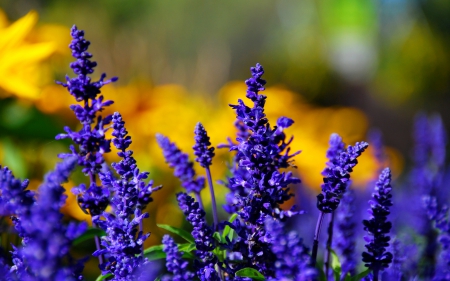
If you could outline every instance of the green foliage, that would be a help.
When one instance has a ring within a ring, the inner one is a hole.
[[[162,259],[166,259],[166,255],[163,249],[163,245],[156,245],[148,248],[144,250],[144,256],[150,261]],[[188,259],[195,259],[195,257],[191,252],[195,250],[196,250],[196,248],[195,244],[189,243],[186,243],[182,244],[177,244],[179,252],[183,252],[183,256],[181,257]]]
[[[113,275],[109,273],[105,275],[101,275],[97,277],[96,281],[100,281],[105,280],[108,278],[113,276]]]
[[[331,261],[331,267],[333,271],[333,275],[335,280],[339,281],[342,273],[342,268],[341,263],[335,251],[331,249],[328,250],[330,251],[332,260]]]
[[[260,272],[253,268],[243,268],[235,273],[235,276],[242,277],[248,277],[254,280],[261,280],[261,281],[265,280],[265,277]]]
[[[361,272],[354,276],[350,278],[350,281],[359,281],[366,277],[371,271],[370,269],[366,269],[365,271]],[[346,279],[347,281],[347,278]]]
[[[106,235],[105,231],[101,229],[97,228],[89,228],[81,235],[74,240],[72,244],[74,246],[78,245],[83,242],[89,240],[90,240],[97,236],[97,237],[101,237]]]
[[[191,234],[188,232],[182,229],[168,225],[164,224],[157,224],[157,226],[175,234],[176,234],[184,239],[188,242],[193,243],[195,243],[195,241]]]

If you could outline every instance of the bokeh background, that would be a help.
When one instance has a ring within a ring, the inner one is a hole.
[[[98,78],[102,72],[119,77],[119,81],[103,88],[105,97],[116,102],[107,112],[120,111],[133,138],[133,148],[140,168],[149,171],[156,185],[163,184],[150,208],[151,222],[147,227],[153,233],[147,245],[158,243],[163,233],[155,227],[155,222],[181,226],[184,220],[176,206],[174,192],[181,188],[165,163],[154,137],[156,133],[165,134],[192,155],[194,125],[199,121],[204,123],[215,147],[236,133],[233,127],[234,113],[227,105],[245,97],[245,81],[249,76],[249,67],[258,62],[265,66],[267,85],[267,113],[272,123],[280,116],[292,117],[296,123],[287,133],[295,136],[293,148],[303,152],[294,159],[303,184],[298,188],[319,189],[329,135],[334,132],[340,133],[348,144],[365,139],[369,130],[376,128],[383,134],[388,163],[378,163],[371,153],[364,155],[355,171],[354,185],[363,187],[373,180],[380,165],[391,165],[397,178],[408,169],[412,147],[412,127],[414,115],[419,111],[441,114],[447,127],[450,123],[450,18],[450,2],[446,0],[423,1],[419,0],[361,0],[205,1],[84,0],[70,1],[46,0],[0,0],[0,163],[11,168],[17,176],[31,179],[31,187],[36,188],[45,172],[51,169],[58,159],[57,154],[68,150],[69,142],[54,140],[54,136],[63,131],[63,127],[80,128],[69,107],[74,101],[64,88],[55,84],[55,80],[63,81],[66,74],[73,75],[67,65],[72,61],[68,47],[70,41],[69,28],[74,24],[86,31],[86,38],[92,42],[90,50],[98,64],[94,78]],[[213,168],[214,179],[223,179],[230,156],[226,151],[218,149]],[[68,192],[68,202],[64,209],[67,219],[88,219],[77,207],[74,197]],[[86,180],[79,171],[67,189]],[[227,190],[217,185],[218,199],[222,200]],[[208,206],[208,193],[202,195]],[[116,160],[112,152],[108,160]]]

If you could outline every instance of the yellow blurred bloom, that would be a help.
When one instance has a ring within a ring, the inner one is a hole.
[[[29,43],[28,38],[37,21],[38,16],[36,12],[32,11],[9,26],[6,17],[0,9],[0,87],[6,92],[0,91],[0,96],[8,96],[12,94],[25,99],[35,99],[40,92],[40,86],[42,78],[42,73],[40,67],[41,62],[55,52],[56,47],[54,42],[45,42]]]

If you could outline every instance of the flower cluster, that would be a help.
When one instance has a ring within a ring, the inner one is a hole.
[[[182,259],[182,252],[179,252],[176,244],[173,239],[169,235],[165,235],[162,240],[162,244],[165,245],[163,249],[166,254],[166,266],[168,270],[173,276],[164,276],[162,280],[173,281],[188,281],[193,280],[194,276],[188,269],[187,271],[188,262],[183,260]]]
[[[62,217],[60,210],[66,200],[65,189],[60,185],[67,181],[76,163],[76,158],[67,158],[56,166],[55,170],[47,174],[42,185],[38,189],[39,197],[35,198],[29,190],[24,190],[27,185],[27,181],[22,182],[14,177],[8,169],[2,169],[1,200],[8,199],[9,191],[15,190],[17,194],[16,200],[23,199],[13,204],[16,199],[9,199],[7,206],[15,206],[15,215],[12,219],[18,234],[22,239],[22,246],[13,248],[12,257],[13,266],[9,274],[9,280],[30,280],[34,281],[55,280],[81,280],[82,264],[75,264],[69,254],[70,246],[73,240],[86,230],[86,224],[71,224],[66,226],[61,223]],[[64,266],[63,259],[69,259],[69,264]],[[14,210],[9,207],[9,211]]]
[[[193,163],[189,160],[189,156],[181,151],[175,144],[170,142],[169,138],[159,134],[156,137],[157,141],[163,152],[165,158],[170,167],[174,169],[174,175],[179,178],[183,186],[188,193],[193,193],[197,196],[198,200],[200,192],[205,186],[205,181],[204,177],[197,177],[193,168]],[[200,205],[201,203],[200,199],[199,201]]]
[[[71,108],[74,112],[77,119],[81,122],[82,126],[81,130],[77,132],[72,131],[69,127],[65,127],[66,134],[59,134],[56,139],[70,138],[78,147],[78,151],[72,144],[70,147],[71,153],[64,153],[60,154],[61,158],[76,156],[78,161],[78,165],[82,167],[82,172],[89,176],[90,182],[88,186],[81,184],[78,188],[74,188],[74,192],[78,197],[79,203],[84,210],[88,210],[93,215],[98,215],[105,209],[108,204],[109,193],[96,184],[95,176],[99,174],[105,161],[103,155],[111,151],[110,146],[111,141],[106,138],[105,134],[112,119],[111,115],[104,117],[96,115],[112,103],[110,100],[104,101],[104,97],[100,95],[103,85],[116,81],[116,77],[105,81],[106,75],[102,74],[100,80],[92,82],[89,75],[93,73],[97,62],[91,61],[92,55],[87,50],[90,44],[84,37],[84,31],[78,29],[74,25],[71,30],[71,35],[73,39],[69,46],[76,61],[69,65],[78,77],[72,78],[66,77],[66,83],[57,82],[68,89],[77,102],[83,102],[83,107],[79,104],[72,105]]]
[[[392,205],[392,197],[391,192],[392,188],[390,184],[391,180],[391,173],[389,168],[385,168],[381,173],[375,187],[375,191],[372,196],[374,201],[370,201],[371,209],[369,208],[370,220],[363,220],[364,228],[369,234],[364,238],[368,243],[366,244],[367,252],[363,252],[363,261],[367,267],[374,271],[374,280],[376,280],[379,271],[387,268],[392,261],[392,253],[386,251],[386,249],[389,245],[390,238],[389,233],[392,226],[391,222],[387,221],[387,217],[390,213],[389,209]]]
[[[355,250],[356,246],[355,235],[356,222],[354,220],[355,207],[354,204],[355,198],[354,191],[350,189],[343,195],[341,202],[340,207],[337,211],[336,216],[336,233],[335,238],[333,241],[333,246],[340,255],[342,257],[341,261],[342,267],[342,272],[345,277],[349,273],[354,276],[355,273],[357,262],[355,258]]]
[[[211,145],[209,137],[205,129],[201,123],[200,122],[196,124],[195,131],[195,144],[193,148],[194,152],[194,153],[197,157],[196,160],[202,167],[206,168],[212,165],[212,159],[214,156],[214,147],[208,147]]]
[[[153,182],[145,183],[145,181],[148,177],[148,172],[140,172],[132,155],[133,151],[127,150],[131,142],[131,138],[125,128],[125,124],[120,114],[116,112],[112,117],[114,130],[112,134],[114,136],[113,143],[119,151],[118,154],[122,159],[120,162],[111,164],[121,179],[115,179],[111,172],[101,174],[101,180],[103,185],[115,193],[111,202],[114,212],[112,213],[105,212],[101,215],[93,217],[93,222],[106,231],[106,236],[102,238],[101,244],[105,247],[93,253],[94,256],[106,255],[107,259],[104,263],[100,264],[103,274],[113,273],[117,280],[134,280],[137,271],[145,262],[142,249],[144,241],[149,237],[150,233],[143,233],[142,221],[149,216],[148,213],[142,213],[142,211],[152,199],[150,195],[161,187],[153,188]],[[100,219],[103,216],[105,220]]]
[[[399,238],[404,225],[387,221],[393,206],[390,168],[382,169],[370,202],[369,219],[363,220],[362,225],[367,234],[364,238],[366,250],[358,249],[359,236],[356,217],[363,195],[350,187],[350,175],[368,144],[363,141],[346,147],[339,134],[331,134],[327,156],[328,161],[322,174],[324,180],[316,204],[319,215],[315,230],[304,217],[309,215],[288,205],[293,195],[291,189],[301,181],[289,169],[294,167],[292,158],[300,152],[291,153],[290,145],[294,138],[287,138],[285,132],[295,121],[281,116],[272,127],[265,113],[266,96],[261,94],[266,83],[262,78],[265,69],[259,64],[251,68],[251,78],[246,81],[247,88],[246,97],[252,102],[250,107],[241,98],[231,107],[235,112],[236,140],[228,139],[228,147],[233,155],[226,184],[228,191],[224,213],[218,212],[211,171],[215,148],[201,122],[195,126],[193,153],[207,176],[197,176],[188,154],[183,152],[164,135],[155,136],[165,158],[186,191],[175,194],[179,206],[192,228],[191,232],[169,225],[158,225],[184,239],[184,244],[165,234],[161,244],[145,249],[144,243],[151,234],[144,231],[144,219],[150,216],[145,209],[153,201],[152,194],[162,186],[155,187],[147,172],[141,172],[131,149],[132,141],[120,112],[102,118],[100,112],[112,103],[99,94],[102,86],[118,79],[105,80],[105,74],[95,83],[90,78],[96,64],[87,50],[90,43],[84,37],[84,32],[74,26],[71,31],[73,39],[70,48],[76,60],[70,66],[78,77],[66,79],[64,85],[79,104],[70,106],[83,127],[77,132],[65,127],[66,133],[58,135],[57,139],[70,138],[76,146],[72,145],[69,153],[60,154],[63,161],[48,173],[36,193],[27,189],[29,181],[16,179],[7,167],[0,168],[0,231],[13,236],[21,241],[11,246],[10,255],[3,243],[0,247],[0,273],[3,280],[39,281],[44,280],[84,280],[82,272],[86,259],[76,260],[70,255],[75,239],[85,241],[90,239],[94,230],[96,250],[91,255],[97,258],[101,274],[97,280],[131,281],[135,280],[238,281],[264,280],[273,281],[313,281],[322,279],[349,280],[408,280],[450,280],[450,229],[447,192],[441,190],[445,177],[445,132],[440,118],[419,116],[416,123],[415,185],[419,191],[412,193],[423,199],[427,216],[423,229],[416,232],[424,237],[425,245],[408,245]],[[77,164],[89,178],[89,183],[72,188],[81,208],[92,216],[93,229],[87,230],[87,224],[64,223],[60,210],[67,199],[62,183],[67,182]],[[200,195],[207,179],[209,187],[214,224],[207,221],[208,206],[203,206]],[[320,229],[325,216],[329,217],[326,247],[323,256],[318,255]],[[386,161],[379,133],[372,136],[380,168]],[[108,166],[103,156],[115,148],[120,160]],[[311,254],[302,236],[306,232],[314,236]],[[358,261],[355,257],[357,252],[363,252],[360,261],[367,267],[367,271],[357,273]],[[167,271],[161,272],[151,262],[164,258]],[[424,266],[424,270],[413,268],[413,264]],[[324,264],[323,275],[317,264]],[[112,140],[105,135],[111,129]],[[390,247],[391,237],[397,238]],[[416,260],[406,262],[406,257]],[[187,194],[194,193],[195,199]]]
[[[341,197],[346,190],[350,178],[350,174],[355,166],[358,164],[357,159],[368,146],[368,143],[364,142],[358,142],[353,146],[349,145],[345,151],[343,149],[343,144],[341,139],[337,134],[333,134],[330,139],[330,148],[327,153],[327,156],[330,160],[322,174],[324,175],[324,182],[322,185],[322,192],[317,197],[317,208],[324,213],[330,213],[337,209],[339,205]]]

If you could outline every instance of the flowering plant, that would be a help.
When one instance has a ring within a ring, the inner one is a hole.
[[[442,184],[445,146],[445,136],[439,119],[428,120],[422,116],[418,121],[418,160],[414,176],[418,198],[422,198],[427,213],[415,227],[427,239],[424,247],[412,247],[422,255],[417,259],[425,269],[418,271],[403,261],[410,250],[399,238],[390,244],[392,225],[389,217],[393,206],[390,168],[381,170],[369,204],[369,217],[363,220],[360,228],[367,232],[365,250],[361,254],[365,269],[358,269],[355,244],[359,233],[355,220],[357,204],[351,185],[350,176],[359,156],[367,149],[369,143],[361,142],[346,147],[341,137],[335,133],[331,135],[321,190],[317,197],[318,218],[315,230],[309,232],[313,242],[311,251],[298,232],[314,228],[288,230],[292,225],[301,224],[305,211],[295,207],[286,207],[292,197],[291,186],[301,182],[290,169],[294,167],[294,157],[301,152],[291,152],[292,137],[287,138],[285,131],[295,122],[287,117],[280,117],[272,127],[265,113],[264,70],[260,63],[251,68],[251,78],[246,81],[249,104],[240,99],[230,107],[236,112],[237,136],[217,148],[228,148],[233,155],[227,179],[219,182],[229,190],[224,208],[228,217],[222,221],[216,202],[212,175],[210,170],[215,154],[205,127],[199,122],[195,127],[194,159],[205,169],[206,177],[196,175],[188,154],[182,152],[168,137],[158,134],[156,138],[166,160],[186,191],[175,194],[179,207],[192,227],[191,232],[168,225],[158,225],[185,241],[177,244],[172,236],[164,235],[161,244],[145,249],[144,242],[151,234],[144,231],[143,224],[149,214],[144,210],[152,200],[152,194],[161,188],[148,181],[149,173],[140,171],[129,147],[132,142],[120,113],[102,116],[102,110],[113,103],[101,96],[101,87],[118,79],[105,80],[106,74],[93,83],[90,77],[96,65],[88,51],[89,43],[84,37],[84,32],[74,26],[71,31],[72,41],[70,48],[76,61],[70,65],[77,76],[60,83],[79,102],[71,107],[81,125],[79,132],[65,127],[66,133],[57,135],[56,139],[71,138],[70,152],[58,155],[62,160],[46,177],[36,193],[27,189],[28,181],[16,179],[6,166],[0,170],[0,212],[3,217],[10,216],[14,229],[7,229],[6,234],[16,235],[21,239],[8,258],[0,257],[0,269],[4,280],[83,280],[82,270],[86,259],[75,260],[70,253],[70,248],[77,241],[93,235],[96,248],[92,255],[98,258],[101,274],[97,280],[296,280],[379,280],[380,276],[388,280],[404,280],[411,278],[450,280],[450,225],[444,200],[437,197]],[[91,216],[93,228],[88,229],[85,223],[64,224],[60,210],[66,198],[62,184],[67,181],[77,165],[89,181],[72,189],[82,210]],[[207,209],[199,194],[208,184],[213,224],[206,219]],[[329,219],[325,251],[319,251],[322,224],[328,215]],[[118,151],[119,161],[108,166],[103,155],[111,152],[111,142]],[[165,258],[166,270],[158,271],[152,262]],[[442,259],[436,260],[439,249],[437,243],[441,244]],[[400,227],[394,230],[397,237],[401,237]],[[111,129],[112,140],[107,137]]]

